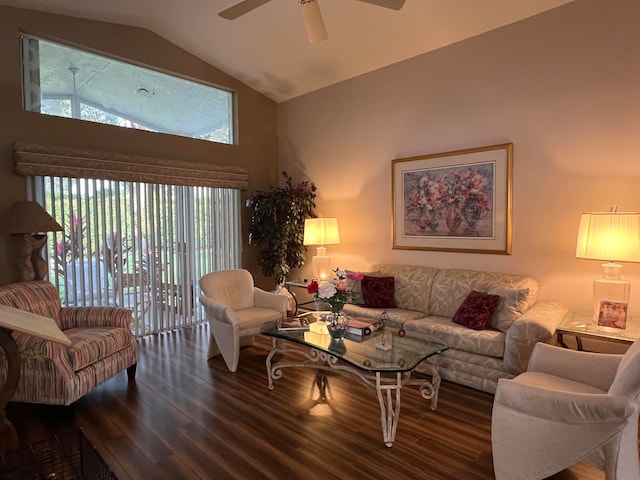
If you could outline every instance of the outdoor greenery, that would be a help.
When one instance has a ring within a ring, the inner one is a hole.
[[[314,210],[315,206],[316,188],[312,182],[304,181],[293,184],[291,176],[284,172],[285,187],[277,187],[271,186],[269,190],[255,192],[247,201],[247,207],[252,208],[251,221],[249,232],[249,243],[259,248],[257,260],[265,277],[274,278],[278,285],[283,284],[292,269],[304,265],[305,260],[306,248],[303,244],[305,219],[309,217],[315,217]]]

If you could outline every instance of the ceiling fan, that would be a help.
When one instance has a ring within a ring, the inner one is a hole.
[[[308,37],[310,43],[316,43],[327,39],[328,37],[324,23],[317,0],[298,0],[303,16]],[[238,3],[220,12],[219,16],[228,20],[233,20],[272,0],[243,0]],[[357,0],[362,2],[378,6],[395,10],[400,10],[404,4],[406,0]]]

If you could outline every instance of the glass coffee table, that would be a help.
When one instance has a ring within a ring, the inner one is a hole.
[[[431,400],[431,409],[436,410],[440,380],[440,376],[434,366],[423,361],[431,356],[439,354],[449,348],[443,345],[428,343],[420,340],[399,336],[392,332],[379,331],[361,338],[348,336],[343,340],[335,340],[318,328],[321,324],[317,322],[323,312],[309,312],[304,315],[309,316],[311,321],[311,331],[279,330],[275,322],[269,322],[262,327],[262,334],[272,337],[273,346],[266,360],[269,390],[274,388],[273,381],[282,378],[284,368],[312,368],[318,370],[314,381],[319,391],[319,404],[326,400],[327,377],[324,372],[335,372],[352,379],[375,391],[380,406],[382,431],[385,445],[391,447],[395,439],[400,411],[400,394],[403,386],[418,386],[421,395],[424,399]],[[412,373],[417,367],[432,378],[411,379]],[[285,354],[298,357],[299,361],[285,360]],[[275,354],[283,355],[279,360],[272,363]],[[309,349],[299,348],[300,345]]]

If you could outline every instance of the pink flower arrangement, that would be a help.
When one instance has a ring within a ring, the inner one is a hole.
[[[362,280],[365,276],[360,272],[347,272],[338,268],[333,271],[337,276],[321,284],[314,280],[307,286],[308,293],[312,294],[314,299],[329,303],[332,313],[340,313],[346,303],[361,303],[361,298],[353,290],[353,285],[350,289],[347,280],[351,280],[353,282]]]

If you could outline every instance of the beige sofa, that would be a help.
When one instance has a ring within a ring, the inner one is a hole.
[[[393,331],[403,329],[408,336],[447,345],[449,349],[442,354],[431,357],[427,361],[435,365],[443,379],[494,394],[499,378],[511,378],[525,371],[534,345],[538,342],[553,343],[555,330],[567,312],[567,308],[560,303],[551,301],[537,302],[538,282],[531,277],[500,273],[453,269],[440,269],[422,266],[391,264],[373,265],[368,275],[394,277],[394,297],[396,308],[368,308],[356,305],[345,305],[345,312],[350,316],[378,318],[385,310],[389,317],[388,328]],[[471,290],[502,296],[500,302],[484,330],[475,330],[453,322],[452,318]]]

